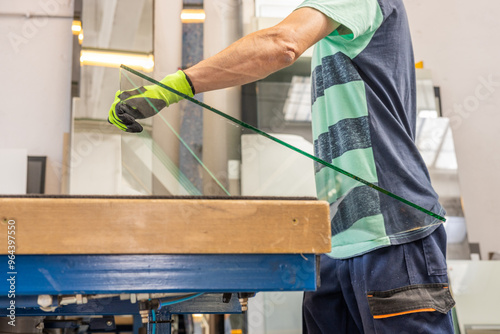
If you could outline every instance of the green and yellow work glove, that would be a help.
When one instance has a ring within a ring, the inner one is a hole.
[[[142,132],[143,128],[135,119],[142,119],[151,117],[155,115],[162,109],[183,99],[182,97],[163,88],[157,85],[149,85],[140,87],[136,89],[116,92],[114,101],[109,111],[108,122],[127,132]],[[160,82],[164,85],[191,97],[195,94],[188,78],[183,71],[180,70],[175,73],[167,76]]]

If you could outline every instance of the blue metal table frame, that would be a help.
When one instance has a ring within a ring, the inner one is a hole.
[[[0,280],[0,290],[4,292],[0,298],[0,315],[9,315],[7,308],[12,299],[16,302],[16,316],[59,315],[105,315],[138,314],[138,305],[118,298],[91,300],[86,304],[61,306],[52,312],[45,312],[32,305],[39,295],[112,294],[135,293],[184,293],[203,292],[203,295],[191,300],[161,308],[157,314],[160,320],[170,319],[170,314],[197,313],[239,313],[241,310],[236,293],[241,292],[280,291],[306,291],[315,290],[317,285],[317,256],[313,254],[227,254],[219,255],[193,255],[16,255],[15,272],[9,272],[6,268],[4,279]],[[226,303],[222,302],[222,293],[234,293],[231,301]],[[14,277],[15,297],[10,299],[7,292],[12,289],[12,277]],[[170,324],[158,324],[158,331],[168,330]],[[0,256],[0,263],[4,263],[7,269],[8,256]]]

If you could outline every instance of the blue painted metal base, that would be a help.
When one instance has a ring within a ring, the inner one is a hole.
[[[31,256],[25,255],[16,256],[15,272],[5,273],[5,278],[0,280],[0,291],[15,290],[15,297],[0,296],[0,316],[8,314],[7,306],[14,300],[16,304],[16,316],[57,315],[101,315],[138,314],[138,304],[133,304],[128,300],[121,300],[117,297],[92,300],[85,304],[60,306],[52,313],[43,312],[37,307],[37,295],[52,295],[56,301],[59,295],[92,294],[153,293],[203,292],[203,295],[194,299],[162,308],[159,313],[160,316],[187,313],[241,313],[238,297],[234,293],[230,303],[222,303],[222,293],[227,292],[292,291],[306,291],[316,289],[317,266],[315,255],[275,254],[244,255],[35,255]],[[7,256],[0,256],[0,261],[8,262]]]
[[[293,291],[316,290],[316,264],[315,255],[276,254],[278,255],[81,255],[24,255],[16,256],[16,275],[5,274],[5,278],[0,280],[0,291],[9,291],[10,283],[7,278],[14,275],[16,296],[21,296],[47,294],[51,295],[68,294],[89,294],[167,292],[247,292],[270,291]],[[8,264],[7,256],[0,256],[0,263]]]

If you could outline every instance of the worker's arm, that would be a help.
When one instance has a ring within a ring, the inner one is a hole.
[[[272,73],[292,64],[307,49],[339,27],[339,24],[315,9],[304,7],[296,10],[276,26],[255,32],[244,37],[216,55],[207,59],[184,71],[180,71],[165,78],[160,82],[190,97],[197,93],[240,85],[261,79]],[[108,121],[126,132],[142,132],[142,126],[135,120],[153,116],[161,109],[183,98],[157,85],[149,85],[132,91],[118,92],[109,112]],[[190,78],[193,90],[189,81]]]
[[[197,93],[240,85],[255,81],[263,78],[274,72],[290,65],[306,50],[320,40],[338,28],[339,24],[335,22],[317,10],[306,7],[295,11],[276,26],[249,34],[237,41],[221,52],[184,71],[191,80]]]

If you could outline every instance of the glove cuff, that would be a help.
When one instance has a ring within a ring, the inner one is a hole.
[[[187,81],[188,82],[192,92],[193,96],[196,94],[195,89],[190,78],[189,77],[184,71],[182,71],[184,74]]]
[[[179,70],[175,73],[167,76],[163,79],[160,82],[166,86],[171,88],[192,98],[194,95],[187,78],[184,72]],[[163,93],[168,105],[175,103],[183,99],[183,97],[169,91]]]

